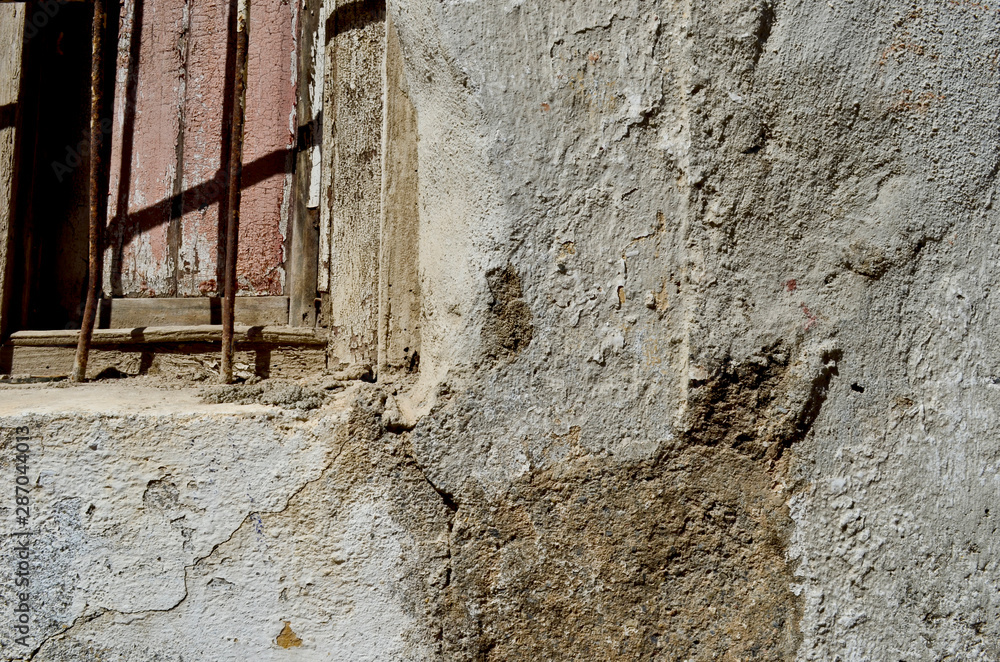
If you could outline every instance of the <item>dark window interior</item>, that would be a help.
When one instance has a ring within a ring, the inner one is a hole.
[[[13,325],[23,329],[76,329],[80,327],[87,280],[90,81],[91,43],[91,6],[87,3],[66,3],[42,28],[26,30],[22,121],[18,176],[18,210],[14,245]],[[104,79],[113,82],[115,58],[110,56]],[[109,25],[118,25],[117,14],[109,14]]]

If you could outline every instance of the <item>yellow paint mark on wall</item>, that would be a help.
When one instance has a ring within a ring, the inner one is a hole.
[[[294,647],[299,647],[302,645],[302,641],[291,629],[289,620],[284,622],[284,627],[274,642],[282,648],[287,649]]]

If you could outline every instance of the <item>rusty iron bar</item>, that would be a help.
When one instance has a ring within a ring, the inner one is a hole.
[[[71,379],[74,383],[85,381],[87,366],[102,284],[102,238],[104,231],[104,215],[102,211],[107,207],[100,198],[109,174],[102,166],[101,149],[102,138],[101,115],[103,108],[104,76],[104,46],[106,27],[105,0],[93,0],[92,42],[91,101],[90,132],[89,215],[88,287],[84,314]]]
[[[239,210],[240,206],[248,57],[250,0],[238,0],[236,23],[236,70],[230,139],[230,155],[228,167],[228,213],[226,233],[225,271],[224,295],[222,313],[223,332],[220,382],[226,384],[233,382],[233,371],[235,314],[235,300],[238,287],[236,266],[238,253],[239,223]]]

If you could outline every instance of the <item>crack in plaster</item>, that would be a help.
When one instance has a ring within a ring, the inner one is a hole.
[[[248,512],[237,527],[223,540],[215,544],[209,552],[184,566],[184,595],[173,605],[164,609],[148,609],[136,611],[123,611],[106,608],[91,614],[86,614],[87,604],[84,608],[84,613],[77,617],[72,624],[61,632],[49,636],[42,640],[25,661],[31,662],[40,651],[48,644],[63,638],[74,631],[78,626],[86,624],[107,614],[142,617],[149,614],[170,612],[181,606],[187,599],[190,593],[188,584],[189,572],[213,556],[220,547],[232,541],[244,528],[254,515],[279,515],[288,510],[294,500],[308,487],[324,479],[340,457],[347,443],[340,444],[333,456],[315,479],[305,482],[290,494],[281,508],[273,510]]]

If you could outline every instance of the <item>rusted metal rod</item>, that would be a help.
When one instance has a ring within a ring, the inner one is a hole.
[[[234,336],[235,320],[235,300],[238,287],[236,266],[238,253],[239,221],[239,209],[240,205],[248,58],[250,0],[238,0],[236,22],[236,76],[232,109],[228,174],[228,213],[226,233],[225,276],[222,318],[223,331],[220,379],[221,383],[231,383],[233,379]]]
[[[93,331],[97,314],[98,301],[102,288],[102,250],[106,201],[101,199],[101,193],[105,190],[108,174],[102,166],[101,149],[102,140],[101,115],[103,108],[104,76],[104,62],[103,57],[106,20],[105,0],[95,0],[93,7],[90,136],[89,211],[88,287],[85,307],[71,380],[79,383],[85,380]]]

